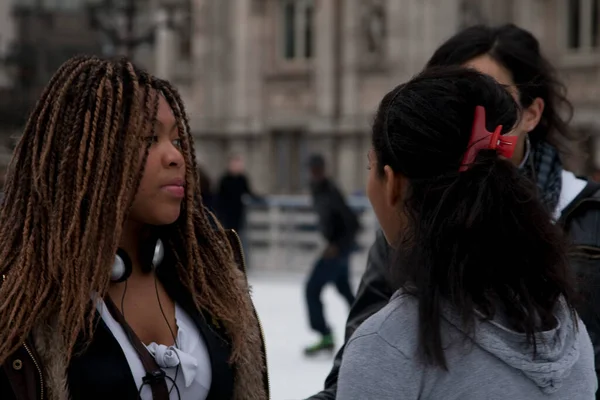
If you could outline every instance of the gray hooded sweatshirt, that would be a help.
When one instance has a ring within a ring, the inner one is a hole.
[[[597,386],[591,341],[583,323],[579,321],[577,330],[566,306],[561,302],[556,311],[557,325],[555,329],[538,334],[537,356],[533,358],[531,347],[527,345],[525,335],[509,329],[501,315],[490,321],[477,321],[471,338],[467,341],[461,327],[460,318],[448,308],[444,309],[441,328],[448,370],[423,364],[418,352],[418,302],[414,296],[399,292],[392,297],[389,304],[362,324],[347,343],[338,380],[337,400],[411,400],[415,399],[466,400],[542,400],[594,400]]]

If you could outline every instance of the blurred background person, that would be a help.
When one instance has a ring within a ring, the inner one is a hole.
[[[243,231],[245,224],[246,201],[246,196],[256,199],[259,199],[252,191],[249,180],[245,172],[245,166],[243,158],[239,155],[235,154],[230,157],[227,170],[221,178],[220,178],[216,195],[216,211],[221,223],[228,229],[233,229],[240,233]]]
[[[246,229],[246,210],[247,202],[252,200],[261,202],[261,198],[253,192],[249,179],[246,174],[244,161],[241,155],[235,154],[230,157],[227,170],[220,180],[214,203],[214,208],[221,223],[226,229],[231,229],[236,231],[240,237],[249,268],[250,267],[249,258],[249,249]]]
[[[311,328],[319,334],[320,338],[316,343],[305,348],[305,355],[311,356],[322,351],[333,351],[335,344],[331,329],[325,319],[321,294],[326,284],[333,283],[340,294],[347,301],[349,308],[355,299],[350,280],[349,261],[351,253],[356,245],[355,239],[360,227],[357,217],[348,205],[340,191],[331,179],[327,177],[326,172],[325,160],[321,155],[315,154],[310,157],[309,166],[311,177],[311,190],[314,208],[318,218],[320,231],[326,242],[325,249],[314,265],[306,284],[306,299],[309,318]]]
[[[214,212],[214,206],[215,196],[213,190],[212,183],[210,178],[202,166],[198,166],[197,170],[200,181],[200,185],[202,200],[203,204],[209,211]]]

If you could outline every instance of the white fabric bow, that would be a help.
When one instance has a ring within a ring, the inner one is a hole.
[[[168,346],[152,343],[146,347],[154,357],[158,365],[162,368],[173,368],[179,365],[183,375],[186,387],[190,386],[196,377],[198,365],[196,358],[180,350],[174,346]]]

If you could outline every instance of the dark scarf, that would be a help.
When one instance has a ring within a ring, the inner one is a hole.
[[[558,150],[546,141],[541,141],[533,147],[527,139],[526,146],[527,146],[526,155],[526,159],[521,166],[521,168],[529,178],[536,182],[540,195],[542,201],[546,206],[549,212],[554,213],[558,205],[560,195],[562,188],[562,171],[563,169]]]

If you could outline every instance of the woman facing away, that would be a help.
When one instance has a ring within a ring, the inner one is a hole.
[[[263,340],[243,269],[240,245],[232,233],[224,231],[201,206],[200,190],[188,120],[180,96],[171,85],[139,69],[124,59],[109,61],[93,57],[77,57],[66,62],[53,77],[29,119],[8,171],[4,204],[0,212],[0,273],[3,279],[0,290],[0,399],[13,399],[161,399],[268,399],[268,384]]]
[[[341,399],[462,399],[593,399],[597,387],[592,348],[585,326],[579,319],[573,305],[574,290],[566,256],[566,245],[559,227],[552,223],[546,208],[536,195],[536,187],[510,161],[516,148],[517,136],[500,135],[512,130],[517,121],[518,107],[508,92],[493,79],[474,70],[454,67],[446,69],[430,69],[387,94],[381,102],[374,124],[369,162],[370,172],[367,193],[386,238],[398,253],[398,259],[392,266],[397,290],[388,305],[364,322],[347,343],[340,371],[337,396]]]
[[[498,26],[473,26],[460,31],[441,44],[428,62],[427,67],[454,66],[469,66],[493,77],[502,84],[506,85],[523,110],[522,114],[512,133],[520,138],[511,160],[520,172],[535,182],[540,196],[554,219],[567,235],[570,243],[569,262],[571,269],[579,275],[583,284],[578,289],[582,295],[578,305],[578,311],[591,337],[596,353],[596,363],[600,372],[600,303],[600,192],[598,184],[588,184],[563,169],[559,153],[564,153],[561,144],[572,139],[577,139],[568,126],[568,121],[570,105],[565,96],[565,87],[558,81],[553,67],[544,56],[537,40],[530,32],[513,24]],[[382,234],[378,233],[377,239],[369,254],[369,260],[346,325],[346,342],[363,321],[386,305],[396,288],[388,277],[388,247]],[[344,352],[343,346],[325,383],[325,390],[310,398],[314,400],[329,400],[335,397],[339,368]]]
[[[519,167],[519,171],[536,183],[538,194],[556,222],[569,238],[569,266],[577,276],[578,312],[590,335],[595,353],[597,378],[600,379],[600,289],[600,186],[594,183],[589,184],[563,168],[561,158],[568,156],[567,143],[579,139],[577,134],[568,126],[572,107],[566,97],[565,86],[557,79],[555,70],[542,53],[538,40],[529,32],[513,24],[507,24],[496,27],[474,26],[466,29],[451,37],[438,48],[427,63],[427,67],[458,65],[468,66],[493,77],[508,89],[522,110],[522,115],[512,133],[519,138],[512,162]],[[600,399],[600,390],[596,398]]]

